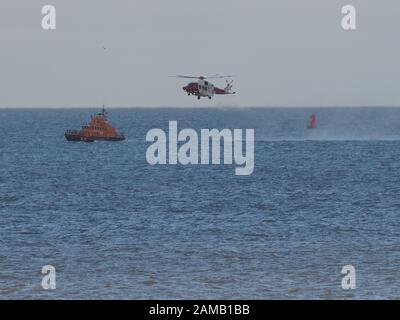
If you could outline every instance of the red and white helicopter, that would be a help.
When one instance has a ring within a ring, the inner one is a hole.
[[[172,77],[188,79],[198,79],[198,82],[192,82],[183,87],[183,89],[189,96],[192,95],[196,96],[200,100],[201,97],[207,97],[210,99],[215,95],[225,95],[234,94],[237,92],[232,92],[232,88],[233,80],[231,81],[226,80],[226,87],[223,89],[214,86],[211,82],[207,81],[207,79],[214,79],[231,78],[234,76],[223,76],[219,75],[207,76],[202,76],[198,77],[194,76],[176,75],[178,76],[170,76]]]

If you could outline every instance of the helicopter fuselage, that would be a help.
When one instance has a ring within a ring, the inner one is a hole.
[[[200,100],[200,97],[209,97],[210,99],[214,96],[215,92],[215,88],[213,84],[208,81],[204,80],[200,80],[197,82],[192,82],[187,85],[183,88],[184,91],[188,93],[188,95],[192,95],[197,96]]]
[[[206,79],[215,78],[219,79],[224,78],[229,78],[233,76],[224,76],[216,75],[208,77],[204,76],[197,77],[181,75],[172,76],[170,77],[175,77],[189,79],[198,79],[198,82],[191,82],[182,88],[189,96],[191,95],[195,96],[199,99],[202,97],[207,97],[210,99],[215,95],[224,95],[235,94],[235,92],[232,92],[232,85],[233,81],[226,80],[226,87],[223,89],[216,87],[210,82]]]

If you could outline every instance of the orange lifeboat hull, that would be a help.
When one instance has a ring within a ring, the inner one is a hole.
[[[65,133],[65,137],[67,141],[78,142],[93,142],[97,140],[100,141],[123,141],[126,139],[124,135],[121,134],[114,137],[112,137],[88,136],[84,135],[82,131],[68,131]]]
[[[125,140],[125,135],[122,133],[118,133],[115,128],[110,125],[107,121],[106,114],[104,108],[102,112],[92,117],[90,122],[84,125],[81,130],[69,130],[65,133],[65,137],[67,141],[88,142],[93,142],[97,140],[102,141],[121,141]]]

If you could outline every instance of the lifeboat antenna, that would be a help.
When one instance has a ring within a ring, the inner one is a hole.
[[[103,103],[102,112],[101,114],[105,117],[106,117],[107,113],[105,109],[105,105]]]

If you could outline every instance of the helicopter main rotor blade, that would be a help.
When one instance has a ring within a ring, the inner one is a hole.
[[[231,78],[236,76],[233,75],[211,75],[213,76],[209,76],[205,78],[212,79],[216,79]]]
[[[169,76],[172,77],[178,78],[193,79],[214,79],[231,78],[235,76],[233,75],[221,75],[215,74],[217,75],[205,76],[189,76],[183,75]]]
[[[175,76],[168,76],[171,77],[178,78],[193,79],[199,79],[200,77],[193,76],[177,75]]]

